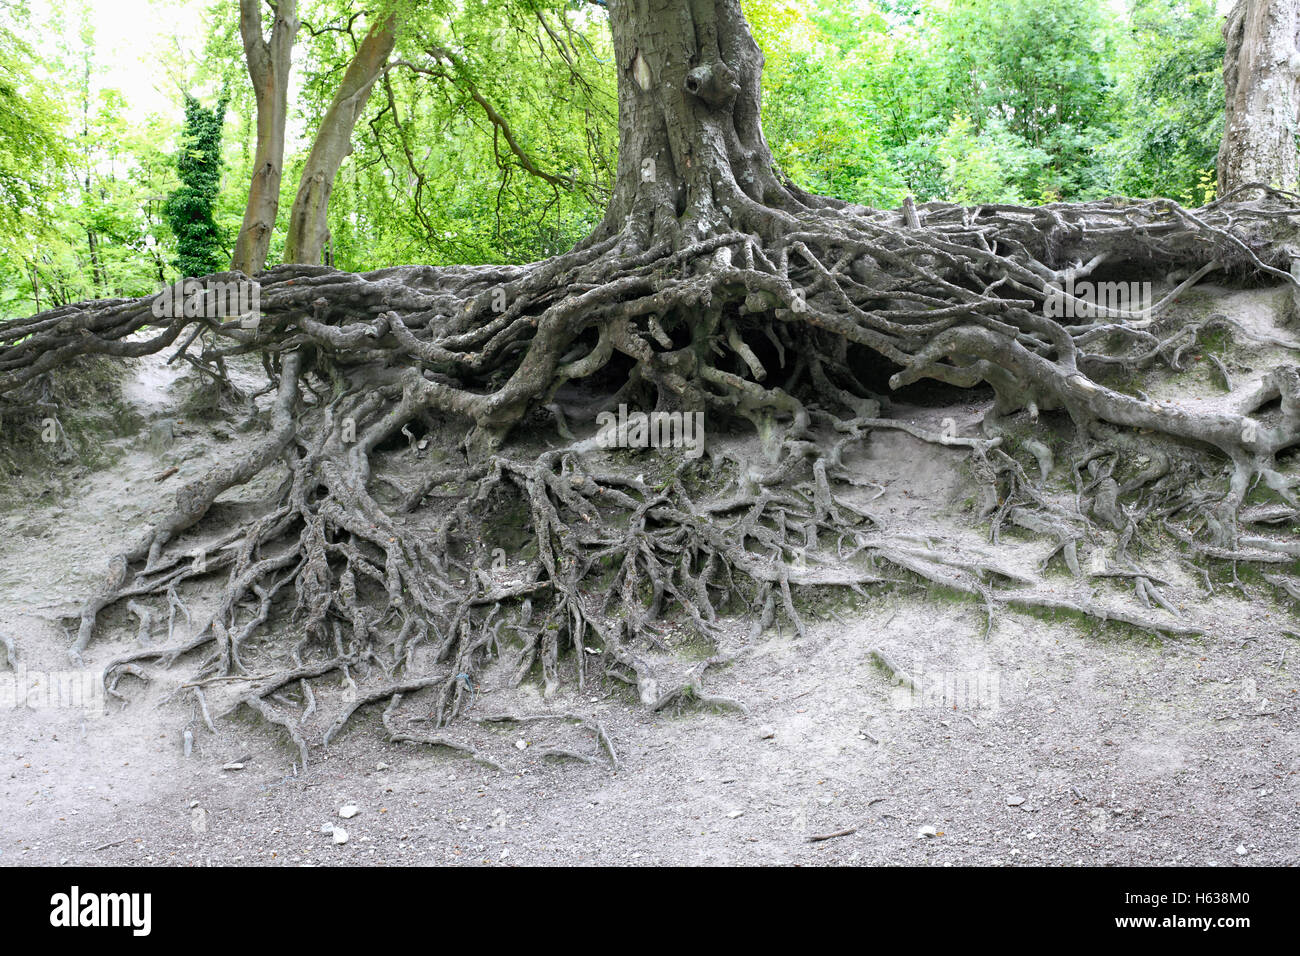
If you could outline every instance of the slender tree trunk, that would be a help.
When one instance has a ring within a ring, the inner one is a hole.
[[[291,54],[298,27],[297,0],[282,0],[273,6],[274,20],[269,40],[263,38],[260,0],[240,0],[240,25],[249,73],[254,89],[257,113],[256,149],[248,199],[242,225],[235,244],[231,268],[252,276],[264,269],[277,214],[283,169],[284,145]]]
[[[1221,195],[1247,183],[1261,183],[1294,191],[1300,183],[1300,152],[1296,151],[1300,102],[1300,0],[1237,0],[1222,29],[1227,43],[1224,72],[1226,92],[1225,130],[1218,158],[1218,188]]]
[[[41,310],[40,283],[39,274],[34,264],[29,262],[27,264],[32,287],[35,309],[38,314]]]
[[[107,291],[107,281],[99,253],[97,234],[93,230],[87,227],[86,232],[88,244],[89,259],[91,264],[92,280],[94,284],[92,291],[94,297],[98,297],[100,293]]]
[[[327,217],[329,200],[334,180],[343,161],[351,153],[351,138],[354,126],[364,109],[373,86],[381,74],[395,45],[399,24],[395,14],[372,26],[360,45],[321,123],[304,168],[291,214],[284,258],[287,263],[320,264],[330,236]]]

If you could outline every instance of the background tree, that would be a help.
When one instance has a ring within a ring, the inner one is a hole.
[[[13,17],[22,15],[22,9],[0,8],[0,208],[0,308],[16,299],[24,283],[29,284],[35,309],[41,310],[42,281],[36,256],[39,241],[48,235],[51,208],[61,173],[70,159],[60,134],[62,104],[42,87],[32,75],[32,64],[38,62],[32,46],[18,35]],[[46,304],[54,301],[47,293]]]
[[[254,275],[265,267],[279,206],[279,195],[283,171],[292,49],[298,29],[297,0],[281,0],[271,5],[273,18],[269,37],[264,37],[260,0],[240,0],[240,31],[256,104],[256,150],[244,218],[235,245],[230,268]]]
[[[0,176],[26,188],[9,230],[0,235],[0,272],[8,280],[0,296],[0,310],[25,311],[39,300],[45,305],[123,294],[137,295],[156,288],[171,251],[172,238],[160,217],[161,201],[176,182],[171,156],[178,123],[165,117],[133,115],[126,98],[103,76],[104,62],[86,15],[86,4],[53,5],[44,23],[32,12],[22,28],[43,37],[41,44],[22,44],[22,59],[6,75],[15,82],[4,87],[14,93],[3,116],[10,120],[36,119],[38,138],[21,137],[16,126],[0,140],[1,148],[13,153]]]
[[[352,151],[352,131],[364,111],[374,85],[385,68],[395,45],[401,21],[400,13],[383,10],[377,15],[356,50],[315,133],[311,149],[301,172],[298,189],[290,215],[284,256],[286,262],[319,263],[326,254],[329,241],[329,200],[340,165]]]
[[[174,266],[185,277],[203,276],[217,271],[224,260],[221,237],[213,217],[213,207],[219,190],[222,164],[220,154],[222,127],[227,101],[224,95],[213,108],[206,108],[194,97],[186,96],[186,119],[181,148],[175,160],[180,186],[168,196],[162,211],[177,242]]]
[[[1189,205],[1200,205],[1215,198],[1217,153],[1223,136],[1223,70],[1225,45],[1214,0],[1141,0],[1133,5],[1130,23],[1119,40],[1117,65],[1119,100],[1116,105],[1117,137],[1102,145],[1101,151],[1111,169],[1115,190],[1122,195],[1171,197]]]
[[[1097,1],[1036,3],[1013,0],[962,0],[952,3],[860,3],[827,1],[800,8],[778,5],[779,14],[754,16],[755,2],[745,6],[769,60],[763,72],[768,135],[777,158],[800,179],[839,196],[873,204],[894,205],[908,192],[921,201],[943,198],[976,201],[1092,198],[1111,191],[1111,173],[1099,148],[1113,136],[1117,102],[1112,77],[1126,68],[1115,42],[1119,27],[1109,5]],[[1141,111],[1134,110],[1133,124],[1141,124]]]
[[[1226,94],[1226,113],[1223,138],[1218,159],[1218,184],[1221,194],[1248,183],[1262,183],[1294,191],[1300,186],[1300,154],[1297,150],[1297,136],[1300,131],[1300,0],[1236,0],[1223,26],[1226,51],[1223,74]]]
[[[423,17],[403,31],[393,63],[371,100],[371,115],[354,138],[356,153],[341,175],[332,224],[336,263],[353,268],[372,260],[377,249],[391,249],[394,261],[414,256],[433,262],[526,262],[563,252],[591,231],[602,212],[612,184],[616,139],[614,87],[607,25],[584,9],[565,4],[528,2],[466,7],[443,18]]]
[[[1101,88],[1106,122],[1081,126],[1067,160],[1052,156],[1006,125],[1010,100],[993,93],[971,108],[969,60],[1002,28],[993,3],[964,4],[982,32],[961,35],[962,19],[945,3],[873,3],[860,0],[746,0],[745,9],[767,61],[762,80],[767,139],[780,166],[813,190],[876,206],[894,206],[910,193],[918,199],[1079,198],[1104,194],[1163,195],[1196,203],[1212,197],[1224,101],[1219,77],[1223,43],[1212,8],[1170,0],[1144,0],[1127,15],[1099,6],[1105,42],[1066,30],[1077,18],[1039,24],[1027,13],[1000,59],[1037,62],[1040,36],[1065,35],[1052,45],[1056,73],[1070,81],[1058,95],[1077,103],[1087,94],[1068,87],[1093,75],[1098,56],[1108,81]],[[491,5],[424,3],[411,17],[350,138],[353,152],[338,168],[327,214],[333,262],[350,270],[401,262],[527,262],[565,251],[600,220],[612,185],[617,131],[610,35],[601,7],[555,0],[515,0]],[[176,184],[160,157],[177,149],[185,84],[212,96],[228,81],[232,100],[222,149],[225,172],[213,215],[223,235],[243,235],[257,169],[259,107],[246,59],[239,6],[225,3],[206,10],[207,46],[191,53],[159,49],[179,83],[174,115],[134,117],[129,97],[112,98],[115,81],[104,56],[90,55],[93,90],[83,91],[85,34],[77,34],[81,0],[51,0],[49,20],[21,27],[51,38],[23,60],[59,82],[23,87],[44,97],[57,136],[82,143],[87,93],[93,154],[78,173],[55,162],[55,151],[22,151],[6,169],[39,166],[49,205],[0,247],[1,309],[12,315],[35,307],[33,277],[66,302],[110,293],[143,294],[158,283],[156,262],[175,258],[175,240],[157,214],[160,201]],[[269,236],[266,262],[281,262],[291,208],[314,134],[356,52],[362,15],[329,0],[315,0],[301,12],[312,28],[300,34],[300,61],[287,92],[289,117],[276,223]],[[982,65],[986,77],[1014,76],[1015,69]],[[103,268],[91,264],[88,224]],[[277,26],[268,21],[260,35],[272,46]],[[32,223],[42,223],[42,239],[31,238]],[[86,168],[97,186],[84,189]]]

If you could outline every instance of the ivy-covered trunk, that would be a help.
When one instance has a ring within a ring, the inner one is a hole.
[[[173,264],[182,277],[199,277],[218,271],[221,261],[221,238],[212,212],[219,190],[222,165],[220,147],[226,103],[224,96],[215,107],[208,109],[192,96],[186,95],[186,118],[181,147],[175,160],[180,186],[166,198],[163,209],[164,218],[176,239],[177,256]]]

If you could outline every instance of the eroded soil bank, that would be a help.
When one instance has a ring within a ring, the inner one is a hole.
[[[378,714],[363,714],[304,769],[268,729],[246,717],[217,721],[215,736],[197,723],[192,702],[172,684],[125,681],[105,705],[0,708],[0,864],[786,863],[1057,864],[1292,864],[1300,862],[1295,619],[1259,581],[1217,582],[1211,594],[1172,553],[1149,557],[1171,601],[1205,636],[1157,639],[1130,629],[1001,609],[987,634],[983,607],[913,585],[811,602],[806,638],[773,628],[749,642],[742,621],[734,627],[737,662],[710,675],[709,690],[742,701],[749,713],[647,712],[621,684],[594,682],[578,695],[569,681],[548,699],[532,681],[513,691],[485,679],[470,713],[579,713],[599,719],[615,741],[621,766],[613,771],[586,730],[561,723],[482,725],[466,721],[449,731],[501,767],[384,740]],[[134,365],[122,393],[141,425],[107,443],[95,466],[49,478],[45,490],[0,512],[0,628],[17,642],[20,672],[41,681],[68,670],[62,615],[73,612],[112,554],[167,505],[174,486],[251,439],[238,422],[184,417],[173,375],[154,358]],[[873,440],[859,464],[884,491],[871,502],[876,514],[922,539],[973,553],[990,549],[960,505],[972,495],[954,451],[890,431]],[[91,672],[133,644],[135,621],[123,610],[86,657]],[[983,409],[967,403],[896,409],[930,428],[949,417],[965,428]],[[1020,539],[1002,542],[998,558],[1030,575],[1045,545]],[[1157,382],[1148,390],[1157,401],[1212,381],[1209,367],[1186,382]],[[234,511],[271,488],[254,485],[221,505]],[[1261,315],[1247,296],[1234,306],[1244,322]],[[1036,579],[1043,589],[1075,587],[1063,576]],[[881,661],[883,656],[914,682],[910,690]],[[1248,380],[1249,364],[1239,356],[1231,371]],[[558,748],[591,761],[551,759]]]

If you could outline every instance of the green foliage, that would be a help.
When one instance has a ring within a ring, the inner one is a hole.
[[[896,206],[905,196],[975,203],[1073,200],[1108,194],[1165,195],[1193,205],[1211,199],[1223,111],[1222,44],[1214,0],[1131,0],[1123,11],[1110,0],[741,0],[764,57],[764,128],[777,163],[804,188],[875,206]],[[367,269],[404,262],[524,262],[559,253],[587,234],[602,217],[617,163],[616,77],[605,8],[577,0],[379,0],[361,12],[348,0],[300,0],[285,169],[269,263],[278,262],[303,161],[320,118],[369,23],[393,9],[405,16],[392,66],[374,88],[331,196],[332,262],[342,269]],[[32,11],[22,0],[0,5],[0,314],[14,315],[86,298],[146,294],[179,271],[200,275],[226,266],[225,243],[239,228],[252,170],[255,110],[238,27],[238,4],[215,0],[204,13],[198,45],[163,44],[151,54],[160,86],[172,90],[166,115],[146,116],[118,89],[96,46],[87,0],[45,0]],[[214,111],[186,99],[185,88],[207,101],[230,98]]]
[[[598,224],[612,188],[617,146],[616,91],[608,26],[600,9],[560,1],[492,3],[482,0],[464,0],[441,19],[423,8],[399,37],[396,58],[409,65],[393,69],[376,85],[365,119],[358,125],[353,158],[344,166],[330,203],[335,264],[346,269],[386,262],[418,261],[436,263],[528,262],[566,251]],[[311,55],[322,63],[339,55],[329,42]],[[332,89],[326,85],[311,96],[321,111]],[[433,50],[447,51],[451,58],[430,55]]]
[[[158,216],[162,198],[175,183],[175,172],[168,157],[177,124],[161,117],[143,116],[107,81],[113,78],[100,64],[86,0],[51,0],[30,11],[20,6],[0,7],[0,49],[4,49],[5,104],[0,110],[0,175],[17,178],[26,186],[7,195],[23,197],[10,207],[16,215],[0,214],[0,315],[17,315],[85,299],[148,293],[161,282],[172,238]]]
[[[978,133],[992,125],[1001,125],[1023,143],[1023,148],[1045,151],[1050,161],[1042,167],[1027,161],[1016,185],[1027,199],[1056,194],[1064,198],[1086,198],[1105,191],[1105,171],[1091,158],[1095,146],[1111,136],[1112,85],[1104,67],[1113,57],[1114,20],[1103,0],[955,0],[935,13],[935,28],[945,50],[946,81],[957,111],[971,118]],[[1002,137],[1003,148],[1013,145]]]
[[[988,119],[982,132],[977,133],[970,118],[959,114],[952,121],[947,132],[939,141],[937,151],[943,165],[948,198],[964,203],[982,202],[1022,204],[1028,201],[1019,184],[1039,181],[1050,159],[1046,151],[1028,145],[1008,129],[1004,121],[996,116]]]
[[[1130,26],[1120,47],[1120,112],[1125,118],[1119,136],[1102,148],[1113,169],[1117,191],[1128,195],[1169,197],[1189,205],[1201,205],[1215,198],[1215,166],[1224,123],[1224,90],[1222,74],[1225,45],[1213,0],[1135,0]]]
[[[220,270],[229,256],[223,252],[221,237],[213,216],[213,209],[220,188],[222,127],[228,100],[224,94],[213,109],[205,107],[195,98],[186,94],[185,123],[181,148],[174,162],[181,185],[167,197],[162,212],[176,240],[176,256],[172,263],[182,276],[191,277],[206,275]]]
[[[1107,68],[1113,60],[1115,24],[1102,0],[954,0],[950,2],[872,3],[867,0],[818,0],[798,6],[778,0],[753,0],[745,5],[769,61],[765,74],[766,129],[777,159],[807,187],[868,204],[895,205],[908,191],[921,199],[948,199],[966,202],[1039,201],[1090,197],[1107,191],[1110,173],[1097,157],[1097,147],[1113,135],[1114,92]]]
[[[31,66],[37,61],[32,46],[17,34],[18,22],[28,16],[25,3],[0,8],[0,315],[24,311],[22,296],[31,269],[30,258],[23,253],[44,233],[52,201],[69,156],[59,135],[62,119],[60,102],[40,85]]]
[[[16,34],[11,23],[0,20],[0,234],[7,238],[23,231],[26,221],[42,214],[60,166],[67,161],[67,153],[58,134],[61,119],[60,106],[40,85],[30,68],[35,59],[32,47]],[[7,13],[22,15],[18,8],[8,8]]]
[[[891,130],[865,119],[878,111],[880,88],[873,80],[882,75],[881,64],[890,51],[885,19],[870,12],[859,22],[829,31],[797,6],[779,2],[768,5],[753,1],[744,5],[764,54],[765,132],[779,164],[795,180],[809,190],[869,205],[892,206],[900,203],[909,185],[890,157]]]

